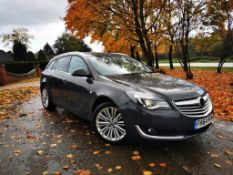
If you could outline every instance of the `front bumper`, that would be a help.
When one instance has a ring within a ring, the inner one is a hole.
[[[211,123],[204,127],[199,129],[194,129],[194,124],[195,120],[202,118],[198,117],[196,118],[192,117],[188,117],[183,114],[176,109],[170,110],[152,110],[154,111],[147,110],[137,105],[132,102],[128,102],[128,103],[119,107],[124,117],[127,132],[131,134],[128,135],[134,135],[136,134],[141,137],[145,139],[162,140],[182,140],[202,134],[208,130],[212,123]],[[206,116],[201,117],[204,118],[208,116],[213,115],[213,110]]]
[[[141,126],[136,125],[135,127],[141,137],[145,139],[158,140],[164,140],[168,141],[177,140],[183,140],[196,136],[200,135],[207,131],[210,127],[211,123],[208,127],[207,125],[207,129],[204,130],[204,131],[196,133],[197,134],[183,135],[170,135],[172,136],[167,135],[161,136],[163,135],[150,135],[144,132],[140,127]]]

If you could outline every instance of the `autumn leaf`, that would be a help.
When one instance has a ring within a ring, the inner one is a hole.
[[[64,164],[63,169],[68,170],[69,168],[69,166],[68,165],[65,165]]]
[[[65,156],[69,159],[72,159],[73,158],[72,154],[68,154]]]
[[[44,175],[48,175],[50,173],[47,171],[45,171],[41,174]]]
[[[133,151],[133,155],[139,155],[139,151]]]
[[[214,158],[218,158],[220,156],[217,154],[212,153],[211,152],[210,157]]]
[[[107,155],[111,154],[111,152],[109,151],[105,151],[106,156]]]
[[[94,150],[93,155],[97,155],[101,152],[98,150],[96,151],[95,152]]]
[[[231,156],[233,155],[233,152],[229,151],[231,150],[225,149],[225,154]]]
[[[15,151],[14,149],[14,153],[17,157],[21,152],[21,150],[17,149]]]
[[[229,160],[225,160],[225,163],[231,166],[233,165],[233,163]]]
[[[123,168],[119,165],[117,166],[115,166],[116,171],[117,170],[121,170]]]
[[[108,170],[108,173],[110,173],[114,170],[112,168],[108,168],[107,172]]]
[[[53,148],[57,146],[57,144],[51,144],[50,147]]]
[[[39,150],[37,151],[38,155],[42,155],[44,152],[45,151]]]
[[[160,163],[159,162],[159,166],[163,168],[166,168],[167,166],[168,165],[164,162]]]
[[[72,144],[71,147],[71,149],[77,149],[79,147],[75,144]]]
[[[151,171],[145,170],[143,171],[143,175],[152,175],[153,173]]]
[[[151,167],[155,167],[157,165],[154,163],[149,163],[148,165]]]
[[[53,175],[61,175],[61,172],[60,171],[57,171],[53,172]]]
[[[221,168],[221,165],[217,163],[214,163],[214,166],[218,168]]]
[[[104,167],[99,164],[95,164],[95,167],[99,170],[104,169],[102,168]]]
[[[78,170],[74,172],[78,175],[91,175],[91,172],[89,170],[85,170],[81,169],[82,170]]]
[[[138,160],[142,159],[141,158],[140,155],[133,155],[135,156],[131,156],[131,159],[135,161]]]

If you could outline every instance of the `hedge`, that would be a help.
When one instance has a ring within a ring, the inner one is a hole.
[[[5,63],[5,65],[6,71],[17,74],[21,74],[30,72],[34,67],[35,65],[39,64],[41,69],[44,70],[46,66],[49,63],[46,61],[44,62],[19,62]]]

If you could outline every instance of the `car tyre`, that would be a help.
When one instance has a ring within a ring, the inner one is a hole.
[[[44,108],[45,109],[49,111],[53,111],[56,107],[57,106],[53,104],[51,100],[50,96],[48,92],[48,90],[46,86],[43,86],[41,90],[41,98],[42,104]]]
[[[127,136],[127,132],[126,132],[124,119],[120,111],[119,110],[113,103],[109,102],[106,102],[101,104],[94,110],[93,115],[93,125],[96,132],[98,136],[102,139],[107,143],[114,144],[119,144],[125,142]]]

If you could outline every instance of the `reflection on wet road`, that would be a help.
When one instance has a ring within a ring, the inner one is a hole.
[[[199,137],[184,141],[172,142],[145,141],[141,142],[127,143],[123,145],[113,146],[106,144],[99,139],[93,131],[90,124],[67,112],[59,108],[55,112],[49,113],[43,110],[39,97],[22,105],[22,115],[16,116],[15,120],[6,120],[0,121],[0,174],[7,175],[15,174],[19,175],[28,174],[38,175],[44,173],[52,174],[56,171],[60,171],[63,174],[74,174],[77,169],[89,169],[92,174],[120,174],[133,175],[142,174],[146,170],[153,172],[153,174],[175,174],[179,175],[186,174],[197,174],[216,175],[218,174],[233,175],[233,126],[231,122],[221,122],[217,120],[212,128],[206,133]],[[136,160],[132,160],[133,154],[139,155]]]

